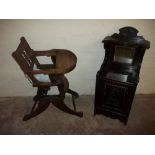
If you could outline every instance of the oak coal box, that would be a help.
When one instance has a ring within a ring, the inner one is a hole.
[[[102,41],[104,45],[105,51],[105,55],[103,63],[100,69],[97,73],[96,78],[95,103],[94,108],[94,115],[99,114],[103,114],[112,118],[116,118],[118,119],[126,124],[128,120],[128,118],[133,100],[138,82],[139,82],[139,76],[141,65],[145,51],[145,50],[150,48],[150,42],[146,40],[141,36],[137,36],[138,30],[132,27],[124,27],[119,30],[119,34],[116,33],[111,36],[108,36]]]

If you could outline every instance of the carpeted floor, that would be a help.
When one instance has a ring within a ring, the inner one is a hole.
[[[126,126],[117,119],[113,119],[100,115],[93,116],[93,106],[94,96],[80,96],[80,98],[76,100],[77,109],[84,112],[83,118],[81,118],[65,113],[59,109],[51,103],[47,110],[38,116],[26,122],[22,121],[23,115],[29,112],[33,104],[32,97],[14,97],[0,98],[0,134],[3,135],[38,135],[42,134],[55,135],[61,134],[59,135],[77,134],[75,135],[86,134],[117,134],[117,135],[124,134],[155,134],[155,95],[136,95],[133,104],[128,122]],[[65,102],[68,106],[72,107],[71,100],[70,96],[66,96]]]

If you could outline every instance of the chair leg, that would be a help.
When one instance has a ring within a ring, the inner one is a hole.
[[[70,89],[69,88],[69,84],[67,78],[64,76],[61,77],[63,81],[59,86],[58,84],[58,89],[60,93],[59,95],[59,99],[62,101],[62,105],[61,106],[66,112],[76,116],[83,117],[83,112],[77,112],[76,108],[75,99],[79,97],[78,93]],[[48,95],[47,94],[50,87],[38,87],[37,94],[33,99],[35,101],[30,113],[24,116],[23,121],[26,121],[38,115],[47,109],[50,103],[51,101],[52,103],[52,96]],[[71,109],[65,105],[64,100],[66,92],[72,95],[72,101],[74,110]]]
[[[34,117],[38,115],[47,109],[50,103],[50,101],[47,97],[47,93],[50,88],[51,87],[38,87],[37,95],[32,99],[35,101],[35,102],[32,108],[30,113],[24,116],[23,121],[26,121],[33,117]]]
[[[82,114],[84,113],[78,112],[76,111],[67,106],[63,100],[62,100],[58,97],[53,95],[51,99],[52,104],[56,107],[62,111],[66,113],[80,117],[84,116]]]
[[[76,92],[70,89],[68,89],[67,92],[68,93],[75,97],[75,98],[79,98],[79,94]]]
[[[69,83],[66,77],[64,75],[60,77],[62,82],[59,86],[58,84],[58,88],[60,95],[59,95],[61,100],[63,101],[65,97],[65,94],[68,93],[72,95],[72,101],[74,110],[73,110],[69,108],[68,109],[67,111],[67,107],[65,108],[67,113],[68,112],[70,111],[70,114],[77,115],[75,116],[83,117],[83,112],[77,112],[75,103],[75,99],[79,97],[78,93],[77,93],[74,91],[70,89],[69,88]],[[63,107],[65,107],[64,105]]]
[[[75,112],[77,116],[82,117],[83,117],[83,112],[77,112],[76,108],[75,99],[79,97],[79,94],[76,92],[70,89],[68,89],[67,92],[68,93],[72,95],[72,101],[74,109]]]

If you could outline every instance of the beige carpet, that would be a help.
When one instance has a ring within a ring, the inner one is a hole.
[[[94,96],[80,96],[80,98],[76,100],[77,109],[84,112],[83,118],[81,118],[65,113],[56,107],[51,103],[47,110],[40,115],[26,122],[22,122],[23,115],[29,112],[33,104],[32,97],[14,97],[0,98],[0,134],[3,135],[9,134],[10,135],[25,135],[29,134],[33,135],[48,134],[52,135],[59,134],[78,134],[76,135],[83,134],[123,134],[155,134],[155,95],[136,95],[133,104],[128,122],[126,126],[117,119],[113,119],[100,115],[93,116],[93,106]],[[65,102],[69,107],[72,107],[71,99],[68,95],[65,100]]]

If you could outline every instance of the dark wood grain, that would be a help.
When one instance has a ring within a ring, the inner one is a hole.
[[[23,119],[25,121],[29,120],[29,119],[38,115],[44,111],[48,107],[51,100],[52,95],[48,95],[48,89],[49,91],[51,86],[57,86],[59,91],[59,95],[57,97],[63,102],[66,93],[70,93],[72,95],[74,110],[69,109],[70,113],[78,116],[80,117],[84,116],[82,112],[78,112],[76,111],[74,99],[75,99],[77,95],[75,95],[74,91],[69,91],[71,90],[69,87],[69,83],[67,79],[64,74],[69,72],[73,70],[75,67],[77,62],[77,58],[75,54],[72,52],[68,50],[64,49],[55,49],[49,50],[35,51],[30,47],[28,43],[24,37],[21,37],[21,41],[18,46],[15,52],[11,53],[13,57],[19,65],[21,69],[32,84],[33,87],[37,87],[38,89],[37,94],[34,98],[35,103],[34,104],[30,113],[26,115]],[[51,57],[51,62],[53,62],[53,64],[40,64],[37,58],[39,56],[44,56]],[[35,75],[38,74],[48,75],[50,81],[45,82],[41,81],[40,81],[33,75]],[[65,107],[66,111],[68,113],[68,109],[63,104],[62,107]],[[37,68],[33,69],[35,65]]]
[[[110,117],[114,118],[118,118],[126,124],[127,122],[130,111],[138,82],[139,82],[139,76],[141,65],[146,48],[147,50],[150,46],[150,43],[141,36],[137,36],[138,30],[132,27],[125,27],[120,29],[120,33],[116,35],[116,33],[111,36],[107,36],[103,41],[105,50],[105,57],[100,69],[97,73],[96,78],[95,102],[94,114],[103,114]],[[115,56],[119,56],[120,53],[121,57],[116,62]]]

